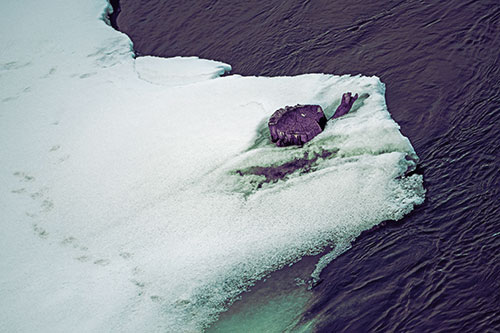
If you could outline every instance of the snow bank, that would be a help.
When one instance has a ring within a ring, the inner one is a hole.
[[[211,60],[201,59],[197,57],[184,57],[162,58],[150,56],[146,56],[135,59],[135,69],[138,74],[139,78],[151,83],[168,86],[179,86],[208,80],[216,78],[227,72],[231,71],[231,66],[224,63]]]
[[[101,21],[105,1],[45,1],[3,2],[0,41],[4,47],[0,53],[0,202],[1,219],[0,250],[0,321],[5,331],[199,331],[208,325],[238,294],[267,273],[331,245],[348,245],[359,233],[387,219],[399,219],[424,199],[421,176],[404,177],[407,170],[415,167],[416,154],[387,111],[383,84],[375,77],[313,74],[278,78],[229,76],[217,77],[231,68],[227,65],[195,58],[180,59],[133,58],[129,39]],[[273,111],[285,105],[318,103],[331,114],[346,90],[366,94],[349,115],[327,125],[326,130],[303,148],[274,148],[266,136],[266,121]],[[256,167],[277,167],[293,160],[325,153],[329,156],[276,182],[268,182],[251,171]]]

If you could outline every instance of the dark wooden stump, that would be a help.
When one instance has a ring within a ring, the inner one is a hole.
[[[268,123],[272,142],[276,142],[277,146],[301,145],[309,141],[324,130],[327,120],[322,108],[318,105],[297,105],[292,107],[288,106],[278,110],[272,115]]]
[[[317,135],[323,131],[326,125],[327,119],[320,105],[297,105],[292,107],[288,106],[275,111],[269,120],[268,124],[272,141],[279,147],[294,145],[302,145],[311,140]],[[334,114],[333,118],[337,118],[347,114],[358,97],[358,95],[352,96],[350,92],[343,94],[341,103]]]

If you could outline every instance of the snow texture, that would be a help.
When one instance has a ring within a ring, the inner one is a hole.
[[[384,86],[377,77],[312,74],[290,77],[263,77],[219,76],[231,68],[226,64],[194,58],[163,59],[147,57],[134,59],[130,40],[104,23],[103,15],[109,8],[104,0],[3,1],[1,5],[0,105],[0,331],[18,332],[51,331],[197,332],[203,329],[243,291],[268,273],[335,244],[346,246],[361,232],[385,220],[400,219],[424,199],[421,175],[404,176],[415,166],[417,155],[388,112],[384,97]],[[363,94],[348,115],[327,124],[326,129],[303,147],[277,148],[270,142],[266,127],[269,116],[281,106],[300,104],[320,104],[329,117],[346,91]],[[276,181],[263,182],[263,176],[250,172],[257,167],[270,168],[314,156],[318,159]]]
[[[149,56],[140,57],[135,60],[135,69],[138,74],[139,78],[151,83],[166,86],[180,86],[212,79],[216,78],[227,72],[231,71],[231,66],[217,61],[201,59],[197,57],[184,57],[164,58]]]

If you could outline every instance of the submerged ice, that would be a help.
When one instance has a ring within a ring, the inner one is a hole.
[[[100,21],[106,3],[102,0],[80,2],[56,0],[44,4],[31,0],[28,4],[2,3],[2,44],[10,46],[0,53],[0,121],[0,208],[2,212],[0,244],[0,320],[8,331],[63,330],[94,331],[201,331],[242,292],[270,272],[334,245],[338,250],[325,261],[346,249],[359,233],[383,221],[400,219],[424,199],[422,177],[408,174],[418,159],[408,139],[402,136],[386,108],[383,83],[376,77],[311,74],[292,77],[243,77],[235,75],[218,77],[231,68],[226,64],[194,58],[133,58],[129,39]],[[348,115],[328,124],[325,131],[303,147],[276,148],[269,140],[265,124],[273,111],[285,105],[319,104],[330,117],[345,90],[364,94]],[[27,6],[42,17],[23,24]],[[268,174],[284,165],[293,165],[282,176],[271,178]],[[61,10],[74,15],[60,15]]]

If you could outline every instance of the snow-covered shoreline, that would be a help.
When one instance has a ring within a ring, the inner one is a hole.
[[[234,297],[264,275],[298,260],[303,255],[317,253],[330,244],[349,244],[359,233],[385,220],[399,219],[424,199],[421,176],[403,177],[406,170],[414,165],[415,152],[387,111],[384,96],[385,88],[378,78],[310,74],[293,77],[218,77],[231,67],[226,64],[194,58],[134,59],[130,38],[101,22],[109,7],[104,0],[31,2],[2,4],[1,43],[6,46],[0,53],[0,202],[2,235],[0,241],[0,321],[6,331],[159,331],[196,331],[213,321]],[[278,107],[300,103],[317,103],[329,110],[346,90],[370,94],[355,112],[334,123],[304,148],[279,149],[268,143],[253,147],[259,126]],[[242,195],[255,180],[233,174],[236,168],[275,164],[324,149],[336,151],[335,158],[323,160],[312,173],[298,174],[248,195]]]

